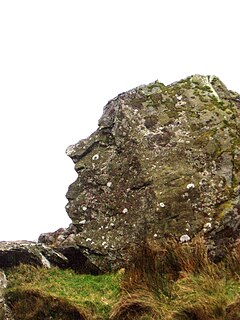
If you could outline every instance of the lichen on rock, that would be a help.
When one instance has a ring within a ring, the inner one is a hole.
[[[66,152],[74,162],[78,178],[69,188],[67,194],[68,202],[66,209],[75,229],[74,233],[63,238],[60,242],[62,246],[68,246],[68,241],[75,243],[94,265],[101,270],[115,269],[121,267],[128,258],[129,248],[147,238],[159,241],[168,236],[180,237],[187,234],[190,239],[199,233],[204,234],[217,227],[226,214],[235,208],[239,200],[240,160],[239,144],[240,140],[239,121],[240,99],[239,95],[231,91],[215,76],[195,75],[167,86],[157,81],[120,94],[105,106],[98,128],[91,136],[69,147]]]

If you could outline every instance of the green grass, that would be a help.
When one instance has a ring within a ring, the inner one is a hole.
[[[66,301],[88,315],[90,318],[107,319],[113,305],[117,300],[120,288],[119,284],[120,280],[120,275],[111,275],[111,274],[95,276],[89,275],[79,275],[70,270],[63,270],[56,268],[47,269],[43,268],[37,268],[26,265],[19,265],[21,266],[9,270],[7,275],[9,283],[8,293],[10,297],[15,292],[23,293],[23,291],[28,291],[41,293],[44,297],[49,296],[62,299],[62,301]]]
[[[135,255],[124,274],[109,274],[97,276],[87,275],[79,275],[69,270],[36,268],[24,265],[8,270],[7,276],[9,281],[8,296],[15,315],[15,320],[45,320],[49,319],[74,320],[110,319],[115,320],[213,320],[240,320],[240,246],[220,264],[213,264],[208,260],[206,247],[200,238],[193,242],[186,245],[182,245],[174,241],[166,242],[161,246],[147,243],[135,251]]]

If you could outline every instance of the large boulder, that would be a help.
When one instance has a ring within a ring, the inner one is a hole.
[[[45,236],[45,241],[51,245],[61,247],[77,246],[90,262],[103,271],[122,267],[129,256],[129,248],[147,238],[158,242],[166,237],[174,235],[182,242],[187,241],[199,233],[206,234],[218,228],[222,221],[235,212],[239,201],[240,161],[240,116],[240,96],[226,88],[224,84],[215,76],[207,76],[195,75],[167,86],[157,81],[148,85],[141,86],[117,96],[106,105],[97,130],[88,138],[68,147],[67,154],[74,162],[78,178],[69,188],[67,194],[68,203],[66,209],[75,231],[55,235],[49,240]],[[211,234],[213,241],[219,233]],[[240,236],[238,228],[235,238]]]

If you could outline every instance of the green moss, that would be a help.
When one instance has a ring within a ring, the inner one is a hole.
[[[215,210],[215,214],[214,219],[215,217],[216,221],[220,221],[227,213],[233,209],[233,205],[231,201],[229,200],[225,202],[217,206],[216,206]]]

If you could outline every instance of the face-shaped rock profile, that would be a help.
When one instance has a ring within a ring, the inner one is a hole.
[[[106,105],[97,130],[88,138],[68,148],[67,153],[73,160],[78,176],[77,180],[70,186],[67,194],[68,202],[66,209],[76,229],[74,240],[93,263],[104,269],[119,267],[126,258],[130,247],[142,241],[150,240],[157,241],[169,236],[177,237],[180,242],[189,241],[198,233],[206,234],[218,226],[222,218],[238,204],[238,194],[240,155],[239,144],[240,140],[239,121],[240,103],[239,95],[227,89],[217,77],[196,75],[167,86],[157,81],[121,94]]]

